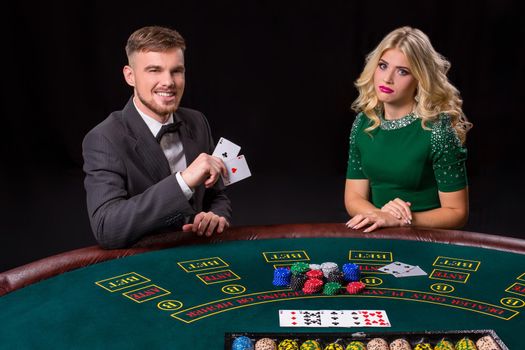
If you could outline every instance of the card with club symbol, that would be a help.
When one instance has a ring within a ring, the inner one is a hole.
[[[242,155],[237,155],[240,151],[241,147],[223,137],[221,137],[212,155],[222,159],[228,171],[228,177],[221,176],[225,185],[227,186],[251,176],[250,170],[247,164],[246,158]]]
[[[354,327],[392,327],[385,310],[279,310],[279,315],[280,327],[341,327],[345,328]]]

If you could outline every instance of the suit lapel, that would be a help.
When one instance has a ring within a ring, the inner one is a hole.
[[[188,166],[196,159],[200,152],[199,147],[196,141],[192,131],[190,127],[190,123],[186,122],[182,117],[181,119],[180,113],[176,112],[174,115],[174,121],[182,121],[183,123],[179,131],[180,139],[182,143],[186,160],[187,166]]]
[[[151,132],[136,110],[131,98],[128,102],[123,110],[124,123],[127,125],[130,137],[135,140],[134,151],[155,183],[165,178],[171,174],[168,162],[161,148],[153,136]]]

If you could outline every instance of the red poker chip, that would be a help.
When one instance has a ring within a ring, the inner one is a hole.
[[[320,270],[311,270],[306,273],[306,276],[311,279],[317,279],[322,280],[323,276],[323,272]]]
[[[361,282],[357,281],[358,282],[350,282],[347,286],[346,288],[348,293],[351,294],[357,294],[361,292],[361,291],[365,289],[365,284]]]
[[[305,283],[303,288],[303,292],[307,294],[310,294],[318,292],[322,289],[323,285],[324,284],[322,280],[317,279],[313,278],[314,279],[308,279]]]

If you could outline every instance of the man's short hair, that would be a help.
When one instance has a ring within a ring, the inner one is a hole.
[[[179,48],[184,51],[186,47],[184,38],[175,30],[169,28],[157,26],[148,26],[139,29],[132,33],[128,39],[125,50],[129,60],[132,54],[136,52],[147,52],[151,51],[156,52],[163,52],[175,48]]]

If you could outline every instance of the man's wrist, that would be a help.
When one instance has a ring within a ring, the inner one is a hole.
[[[193,196],[194,192],[194,190],[187,185],[181,174],[181,172],[177,172],[175,175],[180,187],[184,194],[187,200],[188,200]]]

